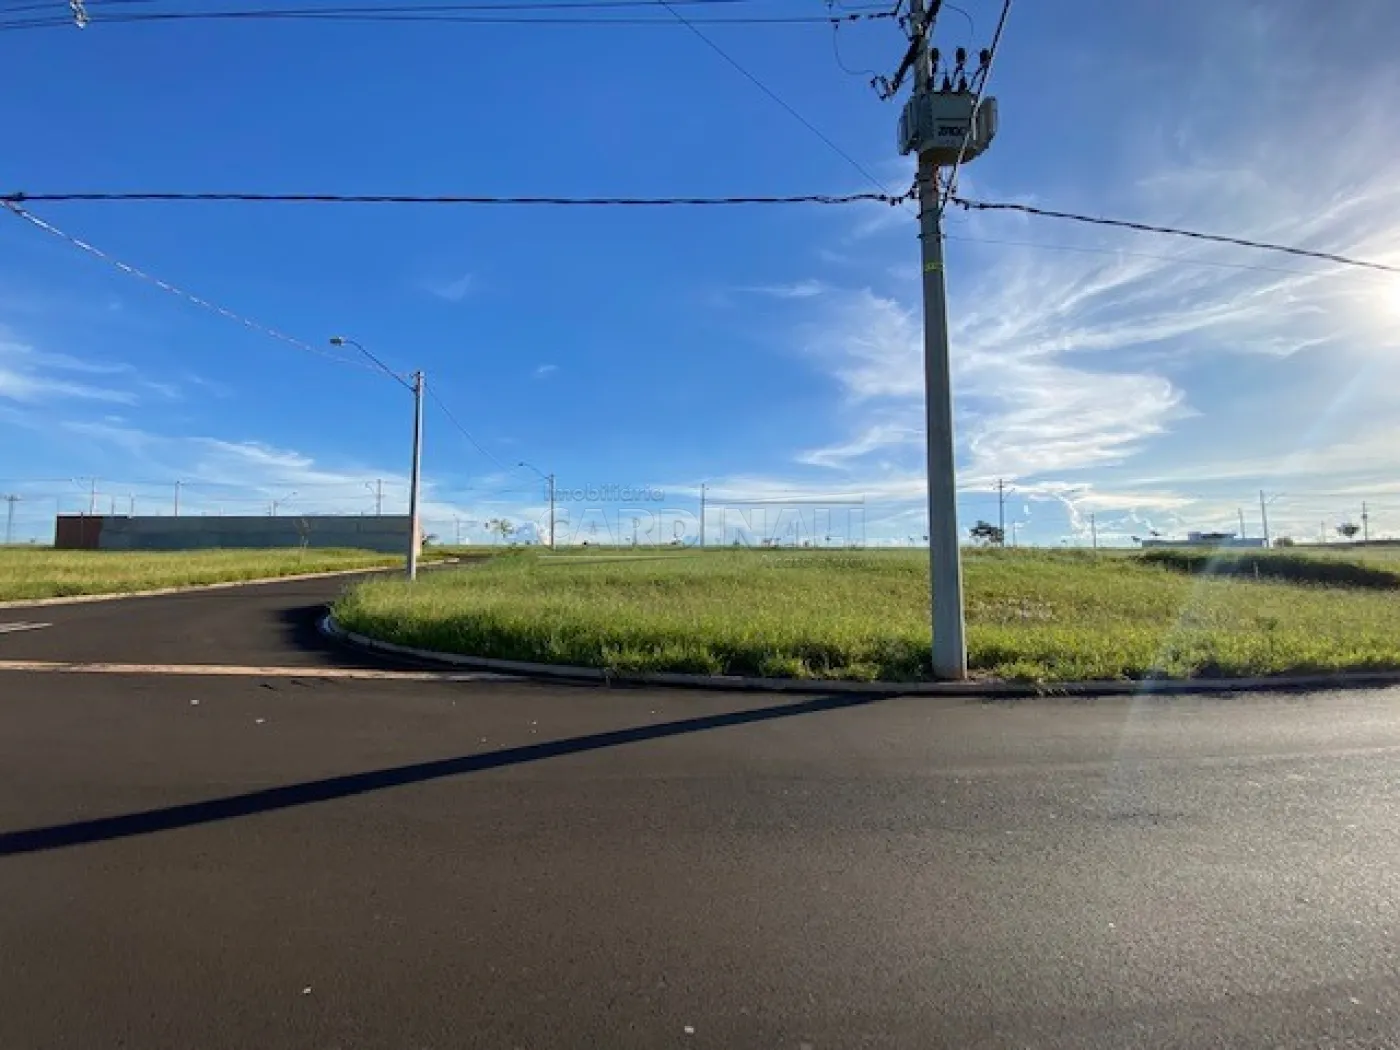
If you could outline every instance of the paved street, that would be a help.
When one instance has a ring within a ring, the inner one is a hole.
[[[0,673],[0,1048],[40,1048],[859,1047],[1400,1046],[1400,691],[986,704],[913,698],[870,701],[469,682],[323,679],[317,672],[345,660],[320,648],[308,625],[340,581],[316,581],[174,597],[0,612],[0,622],[52,624],[0,634],[0,659],[305,667],[306,677]]]

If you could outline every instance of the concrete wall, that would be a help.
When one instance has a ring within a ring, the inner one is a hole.
[[[1158,548],[1189,549],[1257,549],[1266,547],[1263,538],[1230,538],[1219,540],[1191,540],[1147,539],[1141,540],[1141,547],[1145,549]]]
[[[252,516],[242,517],[208,516],[164,517],[86,516],[64,515],[57,520],[55,546],[63,549],[144,550],[186,550],[220,548],[344,547],[395,553],[406,551],[410,532],[409,516]]]

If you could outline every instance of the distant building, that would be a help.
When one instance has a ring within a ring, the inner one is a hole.
[[[1190,531],[1185,539],[1165,538],[1154,538],[1141,540],[1141,547],[1146,548],[1264,548],[1266,544],[1263,538],[1238,537],[1234,532],[1210,532]]]

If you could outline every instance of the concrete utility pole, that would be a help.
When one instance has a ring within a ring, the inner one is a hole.
[[[1242,539],[1247,538],[1247,534],[1243,512],[1242,508],[1237,508],[1238,519],[1240,530],[1240,538]]]
[[[1004,480],[998,479],[997,484],[999,507],[999,516],[998,520],[999,536],[999,544],[1004,547],[1005,545],[1005,485]]]
[[[88,516],[96,516],[97,485],[97,479],[94,477],[90,479],[90,494]]]
[[[1090,518],[1092,545],[1093,549],[1098,550],[1098,543],[1096,521],[1096,513],[1091,511]]]
[[[1369,516],[1366,502],[1363,501],[1361,517],[1363,533],[1363,542],[1369,543]]]
[[[555,549],[556,517],[556,495],[555,474],[552,472],[547,475],[532,464],[525,461],[519,461],[518,466],[527,468],[535,472],[540,478],[546,482],[548,488],[549,510],[549,522],[548,545],[551,550]]]
[[[700,506],[699,529],[699,546],[704,549],[705,543],[706,519],[706,484],[702,483],[700,487]]]
[[[16,503],[20,501],[22,497],[17,494],[7,494],[2,497],[7,503],[5,543],[8,545],[13,543],[13,527]]]
[[[174,484],[174,504],[173,509],[174,517],[179,517],[180,513],[180,501],[181,481],[177,479]]]
[[[1259,495],[1263,541],[1266,548],[1270,546],[1270,536],[1267,512],[1267,502],[1264,491],[1260,490]]]
[[[425,388],[425,377],[422,371],[415,371],[411,377],[411,383],[405,383],[403,377],[394,372],[361,344],[353,339],[339,335],[330,337],[329,341],[332,346],[353,346],[398,383],[407,386],[413,392],[415,401],[409,508],[410,528],[406,564],[407,577],[411,580],[416,579],[422,540],[420,514],[421,451],[423,422],[423,399]],[[382,491],[381,487],[378,506],[382,509]]]
[[[934,85],[938,53],[930,48],[934,20],[923,0],[910,0],[911,57],[915,79],[913,94],[904,107],[899,126],[899,147],[902,154],[916,153],[924,309],[929,544],[932,591],[932,672],[937,679],[964,680],[967,672],[963,595],[956,503],[955,455],[939,179],[939,166],[956,166],[981,154],[990,144],[995,132],[995,101],[984,106],[968,88],[962,69],[967,55],[959,48],[956,84],[946,75],[940,90]],[[984,71],[992,56],[983,52]],[[933,16],[938,12],[939,0],[933,0]]]
[[[367,481],[365,484],[375,496],[376,516],[382,516],[383,496],[383,483],[382,479],[377,479],[372,487]]]
[[[421,460],[423,425],[423,404],[425,388],[425,375],[420,369],[412,374],[412,388],[414,395],[414,419],[409,506],[410,532],[406,571],[409,580],[416,580],[421,546],[420,507]]]

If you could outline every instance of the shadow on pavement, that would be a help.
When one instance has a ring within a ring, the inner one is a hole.
[[[882,698],[858,696],[823,696],[808,700],[610,731],[472,755],[461,756],[292,784],[209,800],[91,820],[0,833],[0,857],[32,853],[195,826],[298,806],[342,799],[381,790],[546,759],[697,732],[870,704]]]
[[[328,605],[325,601],[279,609],[277,615],[281,625],[281,640],[285,645],[306,655],[319,657],[323,663],[334,666],[376,669],[406,665],[401,662],[394,662],[337,642],[321,633],[319,623],[327,615]]]

